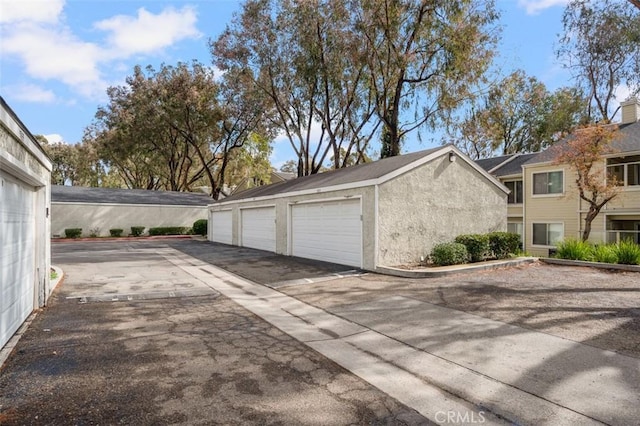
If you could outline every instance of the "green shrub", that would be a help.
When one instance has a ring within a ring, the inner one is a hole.
[[[466,263],[469,257],[467,249],[465,245],[460,243],[453,242],[451,243],[444,243],[438,244],[431,250],[431,260],[435,265],[442,266]]]
[[[593,247],[592,252],[593,260],[597,262],[608,263],[614,264],[618,263],[618,259],[616,251],[616,247],[613,245],[597,245]]]
[[[149,235],[153,236],[166,235],[182,235],[186,233],[190,228],[186,227],[172,226],[174,227],[157,227],[149,228]]]
[[[110,229],[109,231],[111,236],[114,237],[121,237],[123,232],[123,229],[120,229],[116,228],[114,229]]]
[[[82,228],[69,228],[64,230],[66,239],[67,238],[79,238],[82,234]]]
[[[196,221],[195,221],[193,225],[193,232],[195,235],[199,235],[206,236],[207,234],[208,223],[207,219],[200,219]]]
[[[98,227],[94,227],[89,230],[89,235],[92,239],[93,238],[99,237],[100,233],[100,228]]]
[[[566,239],[557,245],[556,255],[555,257],[562,259],[574,260],[591,261],[593,257],[592,254],[592,247],[590,243],[574,239]]]
[[[514,233],[504,232],[493,232],[488,234],[487,234],[489,241],[489,249],[497,259],[504,259],[519,252],[521,244],[520,235]]]
[[[489,237],[485,234],[468,234],[464,235],[459,235],[454,241],[465,246],[471,261],[472,262],[476,262],[484,260],[487,256],[489,252]]]
[[[144,231],[145,227],[143,226],[132,226],[131,229],[131,233],[130,235],[134,237],[138,237],[142,235]]]
[[[640,246],[629,240],[625,240],[615,245],[615,250],[619,264],[636,265],[640,264]]]

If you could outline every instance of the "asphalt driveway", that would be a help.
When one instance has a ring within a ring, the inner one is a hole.
[[[409,423],[560,425],[589,424],[636,424],[640,393],[639,274],[540,264],[433,279],[404,279],[345,270],[340,266],[277,256],[268,253],[190,240],[133,243],[64,244],[54,246],[54,261],[69,273],[68,280],[57,291],[49,308],[38,316],[0,377],[0,423],[52,423],[313,424]]]
[[[37,316],[0,373],[0,424],[310,424],[428,424],[422,416],[221,295],[205,283],[167,261],[162,254],[171,249],[164,242],[124,243],[120,242],[90,243],[53,244],[53,263],[63,268],[67,277],[54,293],[48,307]]]
[[[249,280],[275,288],[293,285],[327,281],[348,276],[357,276],[361,272],[352,268],[352,267],[308,259],[278,255],[271,252],[221,244],[212,242],[193,240],[175,240],[166,242],[169,246],[200,260],[219,267]]]

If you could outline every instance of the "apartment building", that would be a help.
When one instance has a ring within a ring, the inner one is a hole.
[[[507,203],[507,231],[519,234],[524,242],[524,190],[522,166],[539,154],[530,152],[529,154],[514,154],[478,160],[475,162],[481,167],[495,177],[511,191],[508,197]]]
[[[542,152],[523,164],[523,178],[524,248],[533,255],[546,256],[555,249],[556,244],[566,238],[580,238],[584,224],[584,219],[589,208],[588,203],[580,199],[575,182],[575,173],[568,165],[554,163],[556,152],[551,148]],[[592,223],[592,229],[589,240],[595,243],[614,242],[629,238],[640,244],[640,100],[632,98],[621,103],[621,121],[619,125],[619,137],[612,143],[613,153],[603,156],[602,162],[598,167],[606,168],[607,176],[616,176],[621,185],[619,194],[604,207]]]
[[[478,160],[477,164],[497,178],[511,190],[508,200],[508,231],[521,234],[524,249],[532,255],[546,256],[556,248],[557,243],[567,238],[580,238],[584,225],[584,219],[589,207],[579,196],[575,181],[575,172],[566,164],[555,163],[556,151],[551,148],[539,153],[510,155]],[[605,206],[593,222],[589,240],[595,243],[614,242],[630,239],[640,244],[640,100],[635,97],[621,103],[621,121],[619,125],[619,136],[613,143],[613,153],[603,157],[602,162],[598,167],[605,168],[608,176],[615,176],[621,185],[619,194]]]

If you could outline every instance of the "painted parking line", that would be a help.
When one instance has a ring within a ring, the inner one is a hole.
[[[264,284],[267,286],[276,289],[285,287],[290,286],[295,286],[329,281],[347,277],[357,277],[367,275],[368,273],[361,270],[357,270],[349,270],[336,273],[332,273],[324,276],[304,278],[284,281],[274,283],[270,283]]]

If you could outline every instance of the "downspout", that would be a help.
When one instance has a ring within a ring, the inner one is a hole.
[[[374,261],[373,270],[376,270],[379,264],[379,185],[375,183],[374,188]]]
[[[527,198],[528,190],[526,183],[526,170],[523,164],[521,167],[522,173],[522,188],[523,194],[522,217],[522,248],[523,252],[527,252],[526,251],[527,221],[526,220],[526,202]]]

